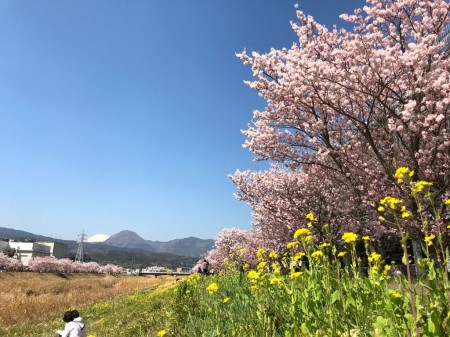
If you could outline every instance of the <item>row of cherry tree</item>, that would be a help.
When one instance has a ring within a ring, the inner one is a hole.
[[[291,24],[299,39],[290,49],[272,50],[265,54],[241,52],[238,57],[253,70],[254,80],[245,82],[268,101],[264,111],[254,111],[252,124],[243,132],[247,138],[244,146],[254,153],[256,160],[268,160],[273,164],[268,171],[238,171],[230,177],[238,189],[237,198],[247,203],[253,211],[254,228],[250,231],[227,229],[218,236],[215,249],[207,254],[215,268],[220,268],[224,258],[245,254],[244,261],[251,261],[256,246],[283,252],[296,229],[306,225],[305,215],[312,212],[317,220],[311,223],[316,240],[325,240],[323,224],[328,223],[334,243],[339,245],[342,234],[348,231],[377,238],[402,234],[390,221],[380,221],[377,209],[381,198],[391,196],[402,199],[411,216],[401,220],[401,230],[420,240],[424,238],[423,219],[427,219],[427,231],[434,231],[444,224],[432,216],[436,213],[449,214],[444,201],[450,197],[450,66],[448,37],[450,4],[445,0],[367,0],[364,8],[340,16],[353,30],[327,28],[298,10],[297,15],[299,21]],[[433,211],[428,204],[419,208],[417,196],[412,197],[409,188],[419,181],[432,182],[429,190],[433,199]],[[394,175],[399,166],[415,171],[410,177],[412,185],[406,185]]]
[[[30,260],[26,270],[38,272],[50,272],[73,273],[98,273],[117,274],[121,274],[124,272],[123,268],[113,264],[109,264],[102,266],[95,262],[85,262],[73,261],[69,259],[58,259],[48,256],[43,257],[36,257]],[[0,252],[0,269],[4,269],[10,271],[20,271],[24,270],[24,267],[20,260],[6,255]]]

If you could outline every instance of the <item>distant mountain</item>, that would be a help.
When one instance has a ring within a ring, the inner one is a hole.
[[[155,252],[162,253],[169,253],[178,255],[183,256],[188,256],[197,257],[202,255],[213,248],[214,244],[214,240],[210,239],[205,240],[193,237],[187,237],[189,238],[171,240],[167,242],[151,241],[147,241],[153,248]]]
[[[16,230],[11,228],[0,227],[0,238],[13,239],[13,240],[22,241],[30,240],[39,241],[53,241],[65,243],[67,244],[71,240],[67,240],[55,239],[51,237],[43,236],[20,230]]]
[[[103,261],[112,259],[116,260],[116,256],[127,255],[131,261],[136,254],[142,257],[141,261],[152,261],[156,260],[177,261],[176,255],[180,257],[198,258],[213,248],[214,240],[210,239],[206,240],[193,237],[172,240],[165,242],[145,240],[133,231],[125,230],[110,237],[102,242],[86,242],[85,249],[85,253],[95,260]],[[75,240],[63,240],[35,234],[29,232],[8,228],[0,227],[0,238],[19,240],[51,241],[60,242],[68,245],[72,255],[75,256],[78,244]],[[134,259],[135,263],[138,260]]]
[[[165,242],[145,240],[133,231],[125,230],[111,236],[111,237],[103,242],[103,244],[118,247],[134,249],[139,249],[151,252],[177,255],[182,256],[198,257],[204,254],[209,250],[211,250],[214,244],[214,240],[210,239],[206,240],[193,237],[172,240]]]
[[[151,245],[137,234],[135,232],[127,230],[122,231],[113,235],[103,242],[104,244],[117,247],[126,248],[140,249],[148,251],[154,251]]]

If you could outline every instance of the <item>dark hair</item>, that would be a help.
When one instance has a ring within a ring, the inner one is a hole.
[[[73,321],[74,318],[73,311],[67,311],[64,313],[63,320],[63,321],[67,323]]]
[[[78,311],[77,310],[73,310],[72,313],[74,319],[79,317],[80,316]]]

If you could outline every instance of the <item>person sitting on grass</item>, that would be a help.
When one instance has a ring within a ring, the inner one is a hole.
[[[63,320],[65,324],[64,330],[58,330],[57,333],[58,333],[59,337],[81,337],[82,335],[81,329],[79,324],[75,322],[74,321],[74,315],[73,311],[66,311],[63,316]]]
[[[78,311],[77,310],[73,310],[72,313],[74,318],[73,321],[79,325],[81,332],[78,337],[86,337],[86,325],[82,318],[80,316]]]

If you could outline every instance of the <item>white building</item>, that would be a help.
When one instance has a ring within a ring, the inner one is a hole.
[[[51,256],[50,251],[51,251],[50,247],[45,245],[39,244],[35,242],[25,242],[9,241],[9,247],[15,251],[15,256],[21,261],[24,266],[27,266],[30,260],[35,257],[44,256]]]

